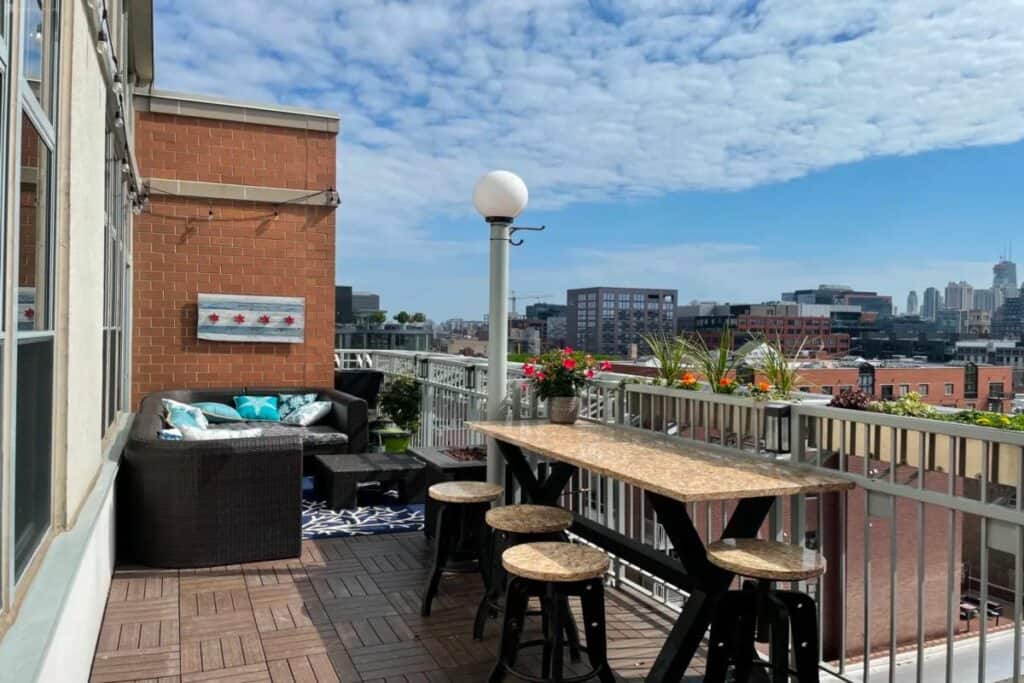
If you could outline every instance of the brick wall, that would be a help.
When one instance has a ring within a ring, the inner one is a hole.
[[[134,220],[133,403],[149,392],[172,388],[274,385],[333,385],[335,217],[331,207],[283,205],[276,220],[271,217],[275,207],[269,204],[163,196],[153,193],[148,210]],[[313,191],[335,187],[335,134],[331,133],[141,112],[135,124],[140,168],[145,177],[252,185]],[[305,297],[306,325],[304,344],[232,343],[197,340],[197,296],[199,292]],[[212,208],[214,220],[206,220]]]

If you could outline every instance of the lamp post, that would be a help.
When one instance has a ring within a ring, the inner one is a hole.
[[[528,188],[518,176],[508,171],[496,170],[485,174],[477,181],[473,193],[473,204],[490,226],[490,260],[488,362],[487,420],[499,420],[505,418],[505,403],[507,387],[508,309],[508,285],[509,251],[512,223],[525,207],[528,200]],[[503,485],[504,470],[496,442],[491,438],[487,439],[487,481]]]

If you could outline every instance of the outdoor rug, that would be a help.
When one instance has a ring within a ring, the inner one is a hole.
[[[397,492],[393,491],[378,492],[372,491],[361,491],[359,497],[360,506],[354,509],[333,510],[327,506],[326,501],[318,500],[313,489],[312,479],[307,477],[303,482],[302,519],[302,536],[303,540],[420,531],[424,528],[424,504],[396,504]]]

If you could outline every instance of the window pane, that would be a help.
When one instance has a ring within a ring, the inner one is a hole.
[[[23,7],[23,73],[42,108],[48,114],[53,114],[52,104],[54,99],[54,72],[57,18],[56,10],[57,0],[25,0]]]
[[[51,461],[53,336],[31,338],[18,343],[18,379],[16,393],[16,434],[14,472],[14,494],[15,500],[14,523],[15,541],[14,554],[16,579],[20,577],[49,526],[51,507]]]
[[[36,131],[28,117],[22,116],[22,130],[19,245],[18,272],[18,330],[52,330],[52,318],[49,299],[50,290],[49,283],[51,263],[51,242],[49,224],[49,183],[51,154]]]

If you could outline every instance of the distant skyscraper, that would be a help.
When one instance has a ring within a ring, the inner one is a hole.
[[[947,284],[945,291],[945,309],[950,310],[969,310],[973,305],[973,287],[965,281],[960,281],[958,284],[951,281]]]
[[[973,296],[973,310],[992,312],[996,307],[996,292],[1002,292],[993,287],[992,289],[975,289]]]
[[[631,344],[639,344],[643,353],[647,353],[641,335],[671,337],[676,334],[675,315],[677,300],[677,290],[606,287],[567,290],[566,336],[568,345],[590,352],[626,356]]]
[[[1002,290],[1005,297],[1017,297],[1018,289],[1017,268],[1014,262],[1007,260],[1002,260],[993,266],[993,288]]]
[[[934,287],[929,287],[924,290],[922,301],[921,316],[927,320],[935,320],[938,312],[943,306],[942,294]]]
[[[916,290],[911,290],[908,295],[907,302],[906,314],[910,316],[917,315],[918,311],[918,296]]]

